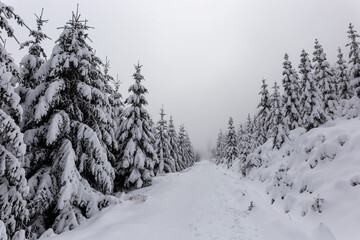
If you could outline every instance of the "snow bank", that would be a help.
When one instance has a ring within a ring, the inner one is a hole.
[[[360,209],[358,205],[360,198],[360,118],[350,119],[351,120],[341,119],[331,121],[320,127],[307,132],[303,129],[299,128],[291,132],[289,139],[280,150],[272,149],[272,138],[246,158],[249,164],[255,166],[249,171],[244,179],[246,183],[264,193],[264,198],[282,213],[288,214],[290,218],[304,224],[304,228],[313,229],[314,239],[354,239],[359,235]],[[236,163],[232,170],[239,171]]]

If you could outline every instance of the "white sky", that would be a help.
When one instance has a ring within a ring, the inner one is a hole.
[[[27,24],[35,28],[34,13],[40,13],[41,8],[45,8],[44,17],[50,20],[43,30],[53,39],[43,43],[50,56],[54,42],[62,31],[55,28],[62,26],[71,16],[71,11],[76,9],[76,3],[80,3],[80,12],[95,29],[88,32],[93,41],[92,45],[102,59],[107,55],[111,62],[111,72],[115,78],[117,73],[124,84],[121,88],[124,99],[128,96],[127,89],[132,82],[133,64],[140,60],[145,78],[144,84],[149,90],[147,97],[149,104],[148,109],[155,122],[159,119],[158,111],[163,103],[167,114],[172,114],[176,125],[185,124],[195,148],[204,152],[215,143],[218,130],[226,127],[229,115],[233,116],[237,125],[245,120],[248,113],[254,114],[259,100],[258,94],[262,77],[266,78],[271,87],[274,81],[281,81],[282,65],[284,53],[288,53],[294,66],[298,66],[300,53],[303,48],[312,54],[314,38],[318,38],[326,53],[331,64],[336,61],[337,49],[340,45],[343,49],[346,41],[346,31],[350,21],[360,33],[360,0],[173,0],[107,0],[97,1],[91,0],[63,1],[45,0],[14,0],[4,2],[14,7],[16,12],[21,15]],[[23,54],[14,43],[6,43],[18,62]],[[28,39],[24,28],[16,34],[20,41]]]

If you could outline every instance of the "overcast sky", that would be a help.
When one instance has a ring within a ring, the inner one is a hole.
[[[162,103],[167,114],[172,114],[176,125],[185,124],[195,148],[204,152],[215,143],[218,130],[226,127],[229,116],[233,116],[237,125],[245,120],[248,113],[254,114],[259,100],[258,94],[262,78],[266,78],[271,86],[274,81],[281,81],[282,65],[284,53],[288,53],[294,66],[298,66],[300,53],[303,48],[312,54],[314,38],[318,38],[328,56],[330,63],[336,62],[337,47],[343,47],[347,41],[346,32],[350,21],[360,33],[360,0],[354,0],[203,0],[79,0],[75,1],[65,0],[60,1],[48,0],[4,0],[4,2],[14,7],[16,12],[21,15],[27,24],[35,28],[34,13],[40,13],[41,7],[45,9],[44,15],[49,21],[43,31],[53,39],[43,42],[49,56],[60,31],[58,28],[71,18],[71,11],[76,9],[76,3],[80,3],[80,12],[95,29],[88,32],[93,41],[92,45],[103,60],[107,55],[111,62],[111,72],[114,76],[119,75],[123,84],[121,88],[124,99],[128,96],[127,89],[132,82],[133,64],[140,60],[145,78],[144,84],[149,90],[147,97],[149,103],[148,110],[156,122],[159,118],[158,113]],[[7,45],[18,62],[24,53],[18,50],[10,41]],[[17,35],[20,41],[26,40],[27,35],[19,31]]]

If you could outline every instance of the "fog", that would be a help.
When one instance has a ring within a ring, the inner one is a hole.
[[[312,54],[314,39],[318,38],[323,47],[331,64],[336,61],[337,49],[340,45],[347,54],[344,45],[348,42],[346,33],[349,22],[354,23],[356,31],[360,32],[360,0],[251,0],[246,1],[234,0],[106,0],[99,1],[87,0],[72,1],[68,0],[57,1],[40,0],[3,1],[14,7],[16,12],[34,29],[36,25],[34,13],[39,14],[44,7],[44,17],[49,20],[42,30],[53,39],[42,43],[50,56],[55,41],[61,32],[60,27],[71,18],[71,11],[76,10],[76,3],[79,3],[81,13],[95,29],[89,31],[92,46],[103,60],[108,56],[111,66],[110,72],[114,77],[118,74],[122,82],[121,90],[124,100],[128,95],[127,89],[132,82],[133,65],[139,60],[143,66],[144,84],[149,90],[147,97],[149,104],[148,109],[155,122],[159,119],[160,107],[164,105],[165,113],[173,116],[176,126],[184,124],[196,149],[206,154],[209,148],[215,144],[217,134],[220,128],[225,129],[229,115],[233,117],[237,125],[245,120],[248,113],[254,114],[259,100],[258,94],[262,78],[266,78],[270,86],[275,81],[281,82],[283,56],[286,51],[297,68],[302,48]],[[9,40],[7,44],[18,63],[26,51],[19,51],[17,45]],[[27,30],[16,28],[16,35],[21,42],[27,40]]]

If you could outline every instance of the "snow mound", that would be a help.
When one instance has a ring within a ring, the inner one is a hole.
[[[253,153],[248,156],[246,165],[248,169],[240,169],[246,176],[244,180],[250,185],[256,185],[256,187],[264,190],[264,197],[276,208],[295,219],[313,228],[318,227],[313,236],[320,236],[315,239],[354,239],[359,233],[358,224],[360,217],[360,209],[358,205],[360,199],[360,118],[353,119],[339,119],[331,121],[320,127],[313,129],[308,132],[301,128],[296,129],[290,133],[289,140],[278,150],[272,148],[272,139],[270,139]],[[232,170],[239,171],[239,164],[235,164]],[[324,231],[325,225],[329,229]],[[319,237],[323,235],[329,237]]]

